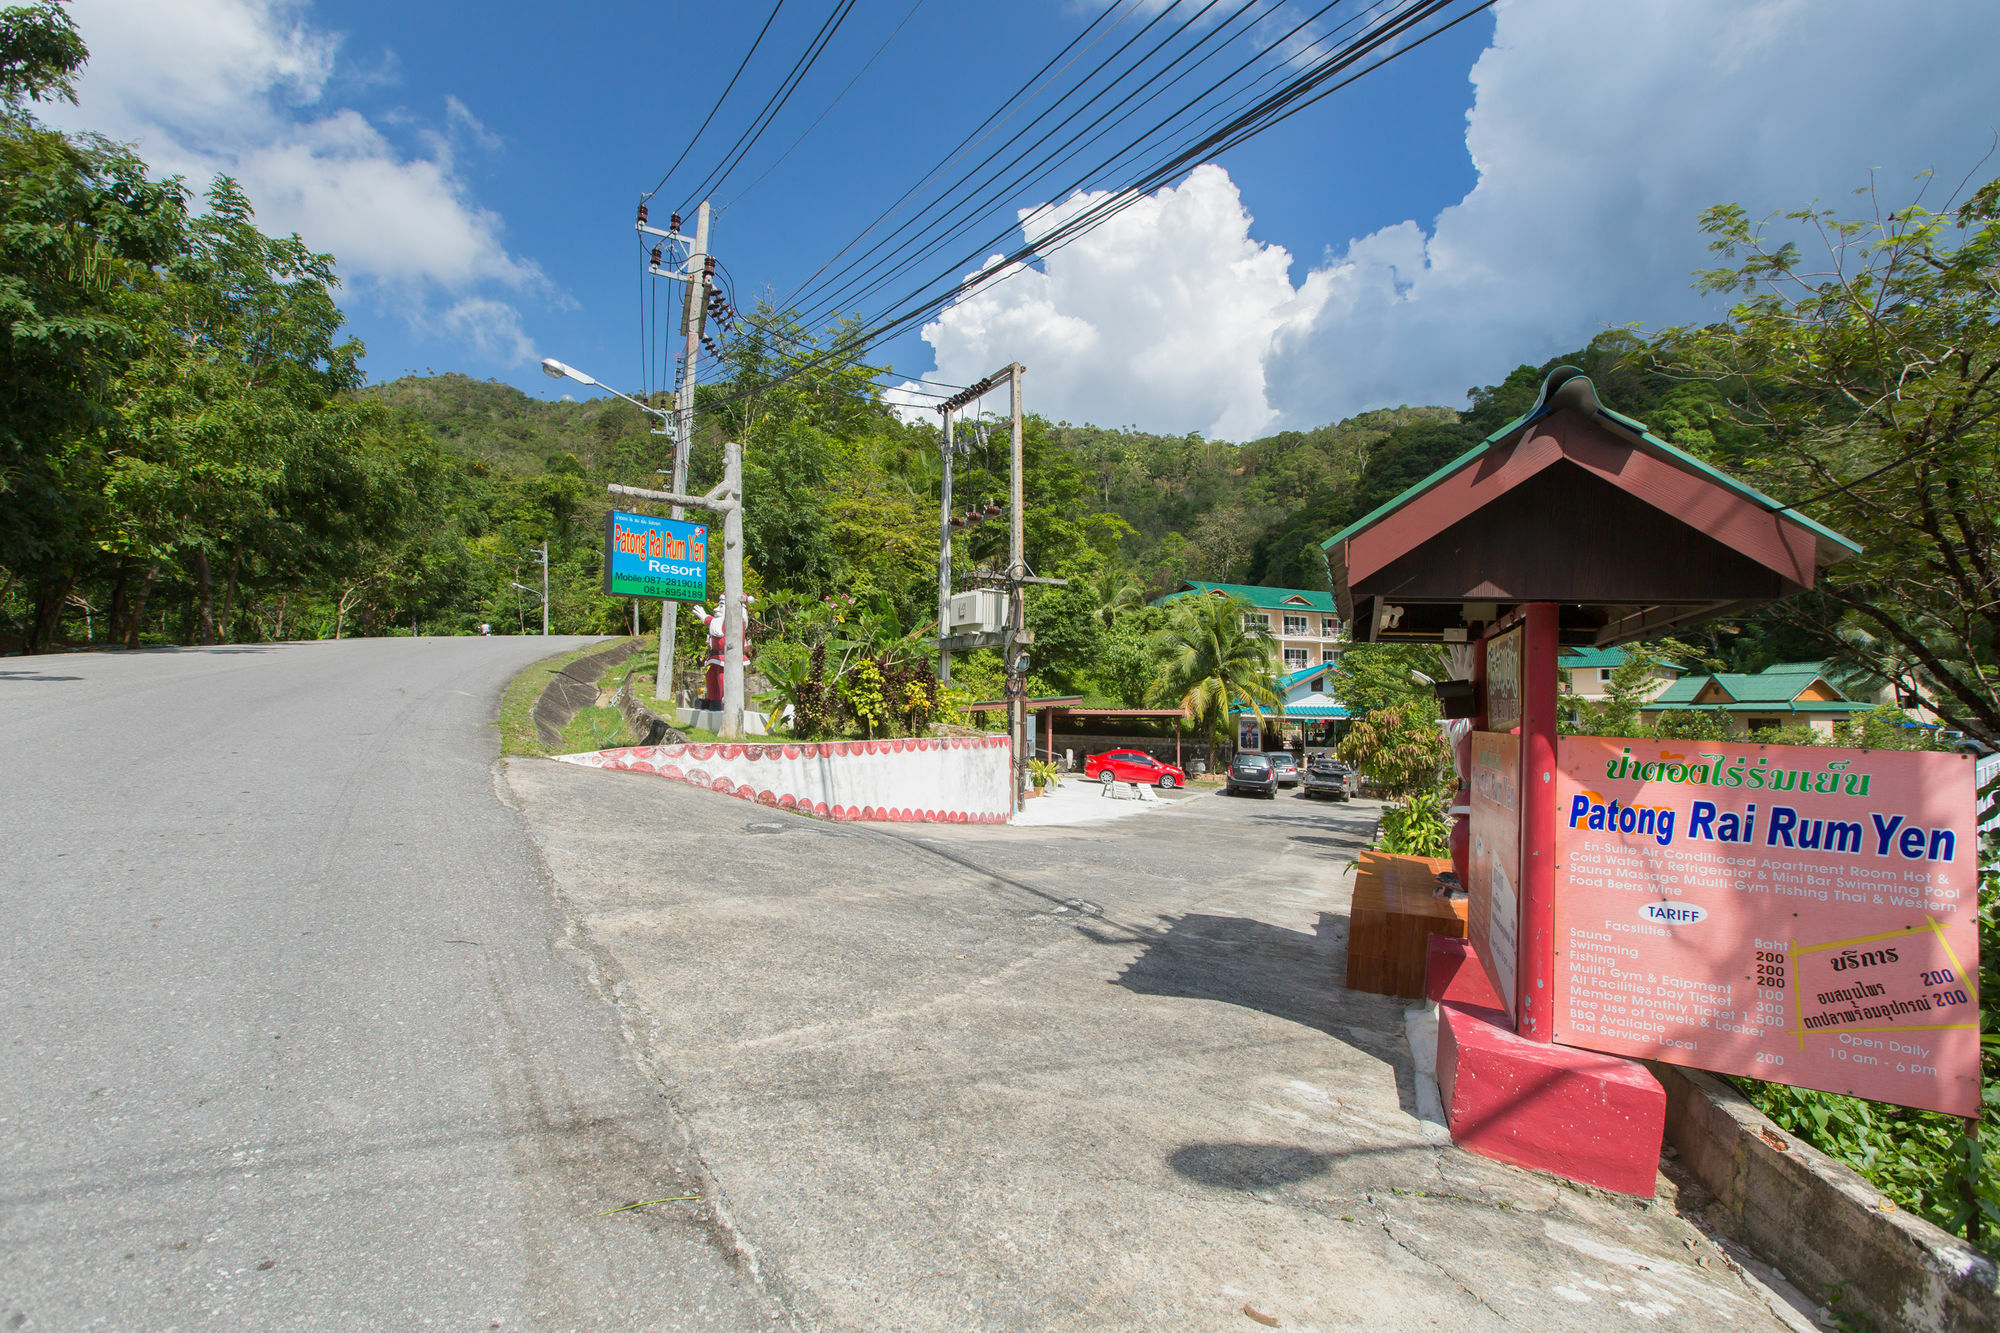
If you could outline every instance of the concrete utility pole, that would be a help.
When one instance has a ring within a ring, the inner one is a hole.
[[[678,491],[659,491],[612,484],[606,488],[611,494],[670,504],[676,517],[683,514],[686,505],[722,514],[724,591],[722,602],[724,625],[722,739],[739,741],[744,736],[745,666],[743,659],[744,625],[741,446],[734,440],[725,443],[725,474],[722,483],[704,495],[694,496]],[[666,602],[662,611],[669,616],[677,603]]]
[[[549,550],[546,540],[539,551],[542,568],[542,633],[544,637],[548,636],[550,628],[549,601]]]
[[[939,608],[939,682],[947,687],[950,683],[951,653],[948,643],[950,632],[950,600],[952,592],[952,536],[953,472],[955,451],[953,405],[948,403],[939,409],[942,419],[942,461],[940,519]]]
[[[1018,812],[1028,777],[1026,683],[1026,673],[1021,664],[1025,648],[1025,578],[1028,574],[1024,556],[1024,486],[1022,365],[1017,362],[1009,364],[1011,432],[1010,455],[1010,561],[1007,573],[1011,597],[1011,630],[1008,652],[1008,673],[1010,704],[1010,731],[1015,762],[1013,805]]]
[[[938,408],[943,421],[943,460],[940,515],[939,640],[941,682],[949,683],[949,603],[951,588],[952,474],[955,412],[1006,382],[1010,388],[1010,537],[1009,562],[1002,582],[1009,596],[1008,625],[1001,642],[1006,667],[1010,739],[1014,757],[1012,802],[1017,813],[1028,774],[1025,650],[1033,640],[1025,625],[1025,586],[1032,583],[1064,586],[1067,581],[1029,577],[1024,550],[1023,367],[1016,361],[953,396]]]
[[[681,364],[681,380],[675,403],[677,423],[671,490],[676,493],[685,491],[694,428],[696,371],[705,315],[711,205],[706,200],[698,206],[695,234],[688,251],[686,300],[683,313],[684,346]],[[673,672],[678,603],[666,602],[663,607],[654,697],[669,701]],[[684,519],[684,508],[676,503],[669,514],[673,519]]]

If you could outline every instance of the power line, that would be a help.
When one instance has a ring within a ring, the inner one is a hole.
[[[1020,139],[1018,134],[992,151],[936,199],[849,263],[837,273],[799,295],[801,304],[808,304],[816,293],[861,266],[939,208],[947,208],[944,217],[925,226],[918,234],[919,239],[964,205],[950,205],[951,198],[963,188],[981,189],[986,182],[973,183],[973,177],[988,167],[998,157]],[[1054,116],[1073,97],[1078,95],[1179,7],[1179,0],[1165,7],[1101,61],[1094,68],[1023,127],[1022,135]],[[1210,0],[1146,54],[1043,134],[1042,138],[1014,158],[1010,166],[1060,128],[1069,119],[1085,111],[1213,8],[1220,0]]]
[[[683,211],[694,201],[719,188],[780,111],[815,63],[854,6],[857,0],[836,0],[835,6],[820,29],[780,86],[717,168],[713,169],[682,206]]]
[[[1141,149],[1151,139],[1163,133],[1178,120],[1196,110],[1209,95],[1281,47],[1341,2],[1332,0],[1148,128],[1126,146],[1060,188],[1046,193],[1051,198],[1064,198],[1112,170],[1124,158]],[[850,299],[861,299],[935,252],[1008,195],[1032,182],[1045,165],[1068,161],[1089,145],[1079,141],[1106,118],[1102,117],[1074,135],[1058,151],[1060,156],[1050,155],[997,190],[960,225],[934,238],[931,242],[900,257],[896,264],[876,274],[873,281]],[[1351,26],[1368,18],[1376,6],[1369,6],[1257,77],[1238,99],[1247,98],[1296,59],[1328,41]],[[1122,123],[1221,52],[1219,48],[1159,86],[1143,100],[1117,113],[1114,124]],[[1013,229],[1012,223],[959,262],[960,270],[992,247],[1004,243]],[[1228,27],[1234,16],[1176,60],[1181,59]]]
[[[911,245],[895,264],[876,272],[866,287],[848,297],[857,302],[915,266],[968,229],[1008,197],[1037,180],[1044,170],[1072,159],[1093,141],[1092,135],[1109,119],[1114,126],[1128,119],[1221,51],[1219,47],[1173,78],[1160,84],[1144,99],[1137,103],[1109,109],[1034,164],[1000,185],[980,200],[963,202],[954,206],[912,239]],[[1150,130],[1137,141],[1054,194],[1062,197],[1103,173],[1146,138],[1158,132],[1240,72],[1268,55],[1275,43],[1241,64]],[[1015,155],[1002,171],[1015,165],[1067,125],[1070,119],[1111,92],[1127,77],[1141,69],[1147,61],[1195,21],[1190,20],[1127,70],[1114,79],[1074,113]],[[1152,77],[1156,80],[1192,55],[1208,42],[1226,33],[1258,0],[1246,0],[1234,13],[1177,56]],[[964,217],[919,247],[919,242],[958,213],[964,213]],[[1341,0],[1331,0],[1319,12],[1279,39],[1284,41]],[[808,310],[808,317],[821,311],[827,302]],[[1193,17],[1198,20],[1216,1],[1212,1]],[[879,245],[855,262],[859,263],[880,249]],[[855,265],[851,263],[838,277],[852,271]],[[1003,231],[994,241],[1003,240],[1007,233]],[[990,185],[995,177],[990,175],[985,183]]]
[[[820,114],[756,179],[739,191],[717,210],[718,214],[724,213],[765,179],[797,149],[838,105],[894,41],[911,19],[927,0],[916,0],[896,27]]]
[[[776,0],[771,12],[733,75],[707,116],[674,162],[656,185],[642,196],[642,202],[653,197],[680,166],[715,116],[740,78],[786,0]]]
[[[1304,73],[1214,128],[1184,149],[1155,164],[1048,233],[1002,256],[1002,262],[923,300],[923,291],[942,279],[934,278],[888,305],[874,318],[785,375],[778,382],[897,333],[955,299],[963,298],[1030,257],[1058,249],[1139,200],[1156,185],[1175,176],[1200,157],[1238,145],[1490,7],[1494,0],[1480,0],[1459,16],[1420,35],[1343,80],[1333,82],[1340,74],[1452,6],[1458,0],[1411,0],[1370,26],[1366,33],[1311,63]],[[1166,125],[1207,95],[1206,90],[1159,124]],[[889,313],[899,302],[915,302],[896,314]],[[1157,126],[1133,142],[1142,143],[1158,130]],[[963,266],[963,261],[946,272],[946,278]],[[1128,144],[1111,161],[1132,150]]]
[[[1232,146],[1295,113],[1310,101],[1285,110],[1287,103],[1346,68],[1372,50],[1378,49],[1426,18],[1451,5],[1455,0],[1413,0],[1400,12],[1372,28],[1366,36],[1318,63],[1305,75],[1293,80],[1285,89],[1262,100],[1249,111],[1232,118],[1187,149],[1116,189],[1050,232],[1003,256],[1003,264],[982,270],[958,286],[945,300],[983,285],[1031,255],[1046,255],[1140,200],[1151,189],[1174,176],[1197,159]],[[1011,228],[989,238],[976,251],[959,261],[943,277],[949,277],[995,245],[1005,242]],[[1140,143],[1208,95],[1204,91],[1134,142]],[[1425,36],[1424,41],[1492,3],[1485,0],[1456,21]],[[1096,174],[1093,170],[1068,188],[1073,191]],[[1131,150],[1130,145],[1108,160],[1115,161]],[[1413,49],[1420,41],[1393,54]],[[919,319],[927,311],[913,312]],[[875,319],[887,315],[886,307]],[[934,310],[942,302],[928,304]],[[1378,68],[1386,59],[1369,68]],[[1336,86],[1345,87],[1352,79]],[[934,244],[925,253],[935,250]]]
[[[984,132],[998,120],[1003,124],[1015,114],[1009,109],[1039,89],[1039,81],[1109,15],[1124,6],[1127,12],[1106,31],[1100,34],[1064,68],[1065,72],[1121,24],[1142,0],[1112,0],[1088,25],[999,105],[952,150],[914,183],[875,220],[869,224],[829,260],[783,298],[778,304],[789,306],[804,287],[818,279],[832,263],[836,262],[897,211],[913,195],[960,156],[984,141]]]

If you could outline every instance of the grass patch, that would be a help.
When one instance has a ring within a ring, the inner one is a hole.
[[[503,694],[498,723],[501,734],[501,754],[506,755],[546,755],[552,752],[541,744],[532,713],[535,703],[552,678],[572,662],[610,647],[613,643],[599,642],[561,654],[557,654],[530,665],[517,675]]]
[[[637,744],[638,740],[619,709],[610,705],[590,705],[581,709],[564,730],[559,753],[570,754],[591,751],[620,748]]]

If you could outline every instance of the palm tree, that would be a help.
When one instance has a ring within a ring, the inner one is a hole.
[[[1284,703],[1275,666],[1276,644],[1269,627],[1259,621],[1244,622],[1250,604],[1232,596],[1186,596],[1170,604],[1170,622],[1153,640],[1159,664],[1154,694],[1189,710],[1194,731],[1209,735],[1211,747],[1227,735],[1232,706],[1246,702],[1255,716],[1283,716]]]
[[[1088,582],[1091,599],[1097,604],[1097,615],[1101,625],[1110,628],[1124,612],[1140,609],[1145,605],[1144,588],[1138,577],[1128,569],[1116,566],[1104,566]]]

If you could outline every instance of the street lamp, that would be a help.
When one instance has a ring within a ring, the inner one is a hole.
[[[598,388],[633,405],[643,411],[659,419],[662,425],[652,430],[653,434],[671,437],[676,435],[671,413],[642,402],[606,385],[584,372],[553,358],[543,358],[542,365],[543,372],[554,379],[569,379],[582,384]]]
[[[541,593],[543,609],[543,636],[548,635],[548,605],[546,593]],[[523,585],[513,581],[510,586],[516,589],[537,594],[537,590],[526,585]]]

